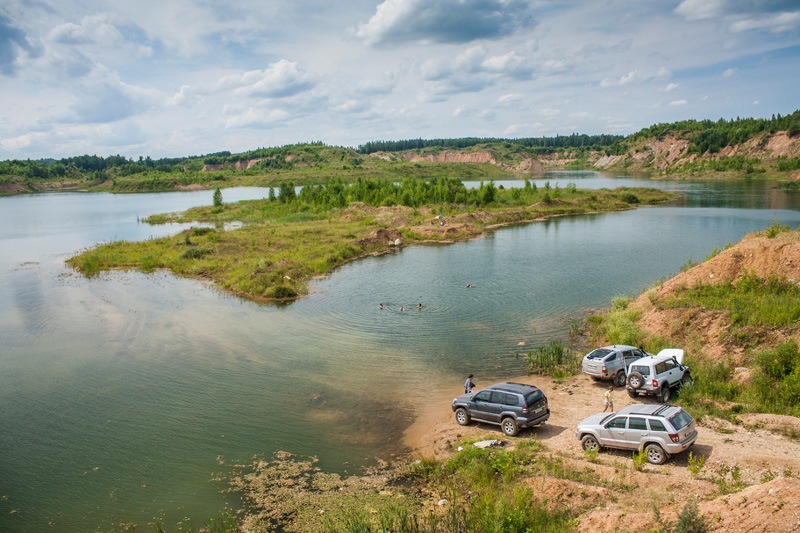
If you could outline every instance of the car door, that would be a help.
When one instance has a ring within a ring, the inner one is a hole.
[[[630,416],[628,420],[628,426],[624,436],[627,449],[639,449],[640,444],[649,434],[649,430],[646,419],[642,417]]]
[[[681,368],[677,365],[676,360],[670,359],[664,362],[665,367],[664,370],[664,377],[669,383],[670,387],[676,386],[682,376]]]
[[[491,408],[491,398],[492,390],[483,390],[474,395],[470,403],[470,415],[473,419],[480,420],[489,420]]]
[[[627,427],[627,416],[616,416],[604,424],[604,425],[601,431],[601,445],[616,448],[627,448],[626,437],[625,438]]]
[[[473,396],[473,401],[475,405],[475,414],[472,415],[473,418],[487,422],[500,424],[500,415],[503,409],[505,398],[505,392],[484,390]]]

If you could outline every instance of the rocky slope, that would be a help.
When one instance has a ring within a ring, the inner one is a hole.
[[[689,140],[671,135],[661,139],[650,139],[637,144],[625,154],[612,156],[602,155],[592,162],[593,167],[599,169],[613,169],[624,168],[632,170],[665,172],[669,169],[701,160],[715,161],[731,157],[742,157],[748,159],[759,159],[767,167],[773,167],[779,158],[791,158],[800,157],[800,136],[790,137],[786,131],[772,133],[764,133],[741,144],[726,147],[715,154],[705,154],[701,156],[689,152]],[[800,178],[800,172],[794,172],[791,177],[795,179]]]

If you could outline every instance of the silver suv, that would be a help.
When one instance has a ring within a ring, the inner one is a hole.
[[[643,357],[649,355],[641,349],[632,346],[624,345],[613,345],[596,349],[585,355],[582,361],[582,371],[597,380],[602,379],[613,379],[615,385],[620,387],[625,385],[627,372],[627,369],[631,363]]]
[[[630,365],[627,379],[626,388],[630,397],[634,398],[641,394],[655,396],[663,403],[667,403],[671,396],[671,389],[675,387],[690,384],[692,380],[689,368],[683,364],[684,350],[671,348],[661,350],[656,356],[651,355],[635,361]]]
[[[492,385],[476,393],[463,394],[453,400],[452,407],[457,423],[463,426],[468,424],[473,420],[500,426],[504,434],[511,436],[516,436],[520,428],[527,428],[541,425],[549,418],[550,414],[547,398],[541,390],[532,385],[505,382]]]
[[[587,418],[578,424],[576,436],[580,441],[583,449],[589,451],[598,451],[604,447],[645,451],[647,461],[653,464],[662,464],[672,455],[682,452],[694,444],[698,434],[692,417],[680,407],[669,405],[643,404],[635,404],[626,407],[615,413],[598,413]]]

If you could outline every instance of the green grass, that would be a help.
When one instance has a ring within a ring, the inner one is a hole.
[[[225,291],[252,300],[275,300],[296,298],[307,293],[307,282],[312,277],[331,273],[336,268],[359,257],[389,251],[388,244],[371,242],[367,239],[374,230],[399,229],[406,244],[438,239],[449,241],[473,237],[489,225],[522,223],[547,217],[603,211],[630,209],[632,205],[625,201],[626,189],[609,191],[583,191],[572,188],[550,190],[558,199],[549,203],[539,201],[547,192],[529,187],[521,194],[487,185],[474,192],[464,193],[464,203],[433,203],[423,207],[401,208],[395,212],[401,223],[384,218],[385,212],[353,202],[350,209],[332,208],[312,203],[300,196],[289,202],[268,199],[194,208],[182,213],[156,215],[146,220],[151,223],[178,222],[198,222],[208,227],[188,229],[177,236],[138,242],[116,242],[99,246],[69,259],[67,263],[87,275],[113,269],[136,269],[147,272],[159,269],[167,269],[180,276],[212,280]],[[432,212],[445,215],[449,219],[464,215],[472,225],[454,234],[422,234],[413,227],[427,224]],[[672,197],[669,193],[646,189],[634,189],[641,203],[659,203]],[[414,201],[419,202],[420,186],[414,182],[403,182],[411,189],[397,191],[398,197],[415,192]],[[428,189],[427,194],[434,194],[453,183],[439,180],[439,186]],[[241,228],[222,230],[223,224],[241,222]],[[480,206],[473,204],[487,199],[487,195],[493,198],[488,204]],[[396,202],[393,196],[384,196],[380,202]],[[323,200],[329,203],[335,196],[327,192]],[[369,187],[369,181],[356,184],[363,189]],[[349,188],[337,182],[330,187]]]
[[[464,449],[445,460],[428,459],[378,468],[361,476],[342,477],[321,472],[313,460],[304,460],[280,452],[272,461],[258,461],[235,475],[231,482],[231,490],[243,494],[248,507],[239,521],[244,530],[371,532],[424,533],[468,531],[495,532],[569,532],[575,529],[575,510],[567,508],[552,509],[547,504],[545,495],[533,493],[528,484],[531,475],[537,475],[536,464],[549,461],[540,443],[521,441],[515,449],[496,448],[478,449],[464,442]],[[440,502],[431,509],[430,501]]]

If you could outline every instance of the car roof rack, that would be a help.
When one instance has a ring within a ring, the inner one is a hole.
[[[654,415],[660,415],[673,406],[669,404],[666,404],[661,406],[652,413]]]

